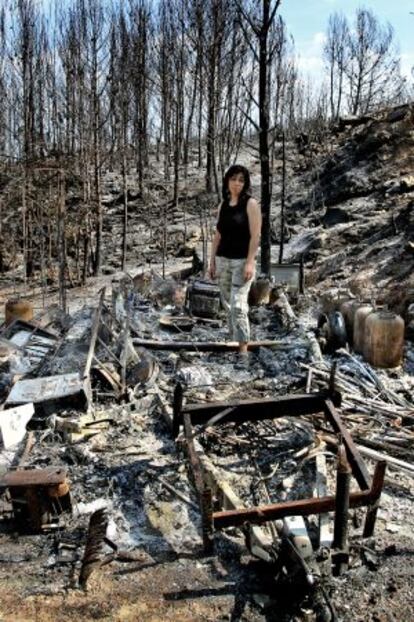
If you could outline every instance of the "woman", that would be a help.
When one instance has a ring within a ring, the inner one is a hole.
[[[242,165],[233,165],[226,172],[223,181],[222,194],[223,198],[219,207],[218,219],[215,234],[213,239],[209,273],[212,279],[218,277],[222,303],[228,314],[230,337],[239,342],[239,350],[242,366],[247,360],[248,343],[250,336],[250,330],[248,316],[248,293],[255,274],[255,259],[259,244],[261,227],[261,212],[257,202],[250,194],[250,176],[248,170]]]

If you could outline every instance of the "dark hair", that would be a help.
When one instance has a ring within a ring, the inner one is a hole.
[[[238,200],[247,199],[251,196],[250,179],[250,174],[247,168],[241,165],[236,164],[229,167],[225,174],[223,179],[222,192],[222,196],[224,201],[226,201],[230,198],[228,186],[229,179],[235,175],[239,174],[243,174],[245,182],[239,198]]]

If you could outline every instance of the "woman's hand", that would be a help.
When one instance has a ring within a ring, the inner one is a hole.
[[[253,277],[255,273],[255,267],[254,260],[247,260],[244,267],[244,280],[247,281],[253,278]]]
[[[209,269],[209,275],[212,280],[214,280],[216,277],[216,265],[215,258],[212,258],[210,262]]]

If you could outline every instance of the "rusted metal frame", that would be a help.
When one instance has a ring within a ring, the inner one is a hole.
[[[213,522],[212,499],[212,491],[206,484],[203,475],[202,465],[196,451],[192,435],[192,428],[189,414],[184,414],[183,417],[184,432],[186,441],[185,445],[191,468],[193,478],[199,501],[202,518],[203,544],[206,552],[211,551],[212,545]]]
[[[186,413],[190,415],[192,425],[207,423],[213,416],[227,409],[232,409],[226,416],[220,419],[220,423],[236,422],[240,423],[248,421],[257,421],[265,419],[273,419],[278,417],[293,416],[298,416],[323,412],[326,398],[326,393],[322,392],[317,394],[307,394],[276,398],[267,398],[260,400],[249,400],[230,402],[219,402],[208,404],[184,405],[182,408],[182,414]]]
[[[371,537],[374,531],[377,514],[385,477],[385,473],[387,464],[386,461],[381,461],[376,463],[373,477],[371,490],[372,492],[372,500],[368,508],[365,521],[363,533],[363,537]]]
[[[95,312],[92,328],[92,331],[89,349],[87,358],[83,374],[83,379],[89,378],[92,361],[94,356],[99,327],[101,313],[102,311],[103,303],[106,291],[106,287],[104,287],[100,290],[100,294],[98,306]]]
[[[305,499],[242,509],[213,512],[213,524],[216,529],[233,526],[240,526],[247,522],[254,524],[260,524],[290,516],[300,515],[305,516],[330,512],[335,510],[335,505],[336,499],[333,495],[316,499]],[[369,490],[350,494],[349,502],[351,508],[355,508],[372,504],[375,498],[375,494],[371,489]]]
[[[366,490],[370,489],[370,478],[366,467],[362,457],[355,444],[349,432],[343,422],[332,401],[328,398],[324,402],[323,410],[326,418],[337,433],[341,434],[346,450],[348,460],[351,466],[353,474],[362,490]]]
[[[333,390],[333,377],[329,393],[321,392],[317,394],[293,396],[281,398],[260,400],[248,400],[240,402],[229,402],[183,406],[183,390],[181,385],[177,385],[174,393],[173,424],[174,435],[177,436],[180,424],[185,422],[186,437],[192,442],[194,435],[192,428],[193,424],[207,423],[216,414],[226,412],[217,423],[224,423],[230,421],[242,422],[284,416],[311,414],[322,411],[336,432],[341,433],[352,472],[363,492],[349,494],[349,507],[369,506],[363,535],[372,534],[384,479],[385,463],[378,463],[371,488],[368,471],[349,433],[335,408],[334,403],[340,404],[340,395]],[[246,522],[257,524],[293,515],[321,514],[334,511],[336,506],[336,497],[323,497],[317,500],[307,499],[246,509],[217,512],[212,514],[214,528],[229,526],[239,526]],[[281,409],[275,414],[274,408]]]

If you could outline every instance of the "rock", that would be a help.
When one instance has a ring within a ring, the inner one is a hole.
[[[407,175],[409,176],[402,177],[400,180],[400,188],[402,192],[408,192],[414,190],[414,175]]]
[[[400,181],[396,179],[391,179],[384,182],[381,189],[384,191],[386,195],[397,194],[400,192]]]
[[[193,256],[194,252],[194,244],[187,243],[182,245],[178,247],[177,251],[173,254],[177,257],[189,257]]]
[[[369,116],[362,116],[351,115],[340,118],[338,123],[340,131],[349,126],[355,127],[366,123],[373,118]]]
[[[337,224],[350,222],[351,218],[349,212],[339,207],[328,207],[325,214],[322,219],[323,224],[328,227],[333,226]]]
[[[356,154],[360,160],[362,156],[364,157],[371,156],[376,153],[383,145],[388,145],[390,141],[391,135],[389,131],[384,128],[378,127],[374,129],[370,128],[370,131],[364,133],[361,137],[362,139],[356,147]]]
[[[352,197],[365,196],[369,194],[374,190],[372,182],[366,171],[357,169],[351,169],[335,179],[331,179],[330,182],[323,189],[326,205],[330,206],[346,200]]]
[[[302,254],[306,260],[306,254],[311,250],[322,248],[326,235],[320,227],[307,229],[292,237],[288,243],[284,247],[284,263],[294,263],[300,260]]]
[[[403,120],[407,115],[409,108],[407,105],[403,105],[405,106],[399,107],[389,112],[386,118],[387,122],[392,123]]]

